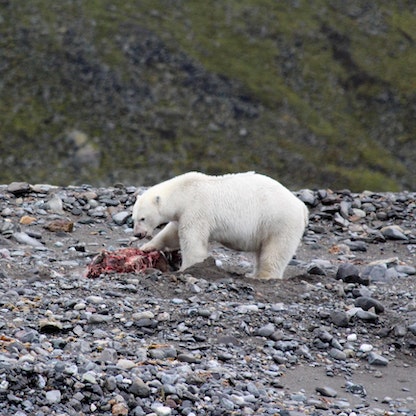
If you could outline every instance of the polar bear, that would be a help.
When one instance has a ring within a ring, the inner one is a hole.
[[[298,247],[308,221],[308,211],[305,205],[283,185],[269,177],[252,172],[211,176],[197,172],[190,172],[175,177],[150,188],[138,196],[133,208],[134,234],[141,239],[151,235],[155,228],[162,224],[168,223],[155,237],[140,248],[145,251],[161,250],[168,251],[180,249],[182,257],[181,271],[208,258],[208,242],[215,241],[234,250],[252,252],[256,254],[257,265],[253,277],[260,279],[282,279],[284,271]]]

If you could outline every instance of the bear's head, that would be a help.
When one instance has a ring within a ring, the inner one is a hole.
[[[165,222],[160,212],[160,196],[148,191],[143,194],[138,196],[134,205],[132,216],[134,223],[134,235],[141,239],[151,235],[154,229]]]

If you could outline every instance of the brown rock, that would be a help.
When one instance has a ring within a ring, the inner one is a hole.
[[[72,232],[73,230],[74,223],[72,221],[66,220],[61,220],[57,219],[59,220],[54,220],[45,225],[44,228],[52,232]]]
[[[22,216],[19,222],[20,224],[25,225],[29,225],[36,221],[37,219],[34,217],[29,216],[25,215],[26,216]]]

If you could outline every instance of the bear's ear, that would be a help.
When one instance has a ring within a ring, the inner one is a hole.
[[[160,203],[160,199],[161,199],[159,195],[155,197],[155,201],[156,205],[159,205]]]

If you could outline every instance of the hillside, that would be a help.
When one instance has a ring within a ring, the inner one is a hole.
[[[62,0],[58,2],[39,0],[21,2],[0,0],[0,184],[20,180],[61,184],[93,183],[101,186],[116,183],[150,184],[191,169],[214,173],[255,169],[281,180],[292,188],[314,187],[384,190],[414,189],[416,156],[416,58],[415,51],[416,4],[410,1],[344,2],[290,0],[282,3],[270,0],[213,2],[177,1]]]

